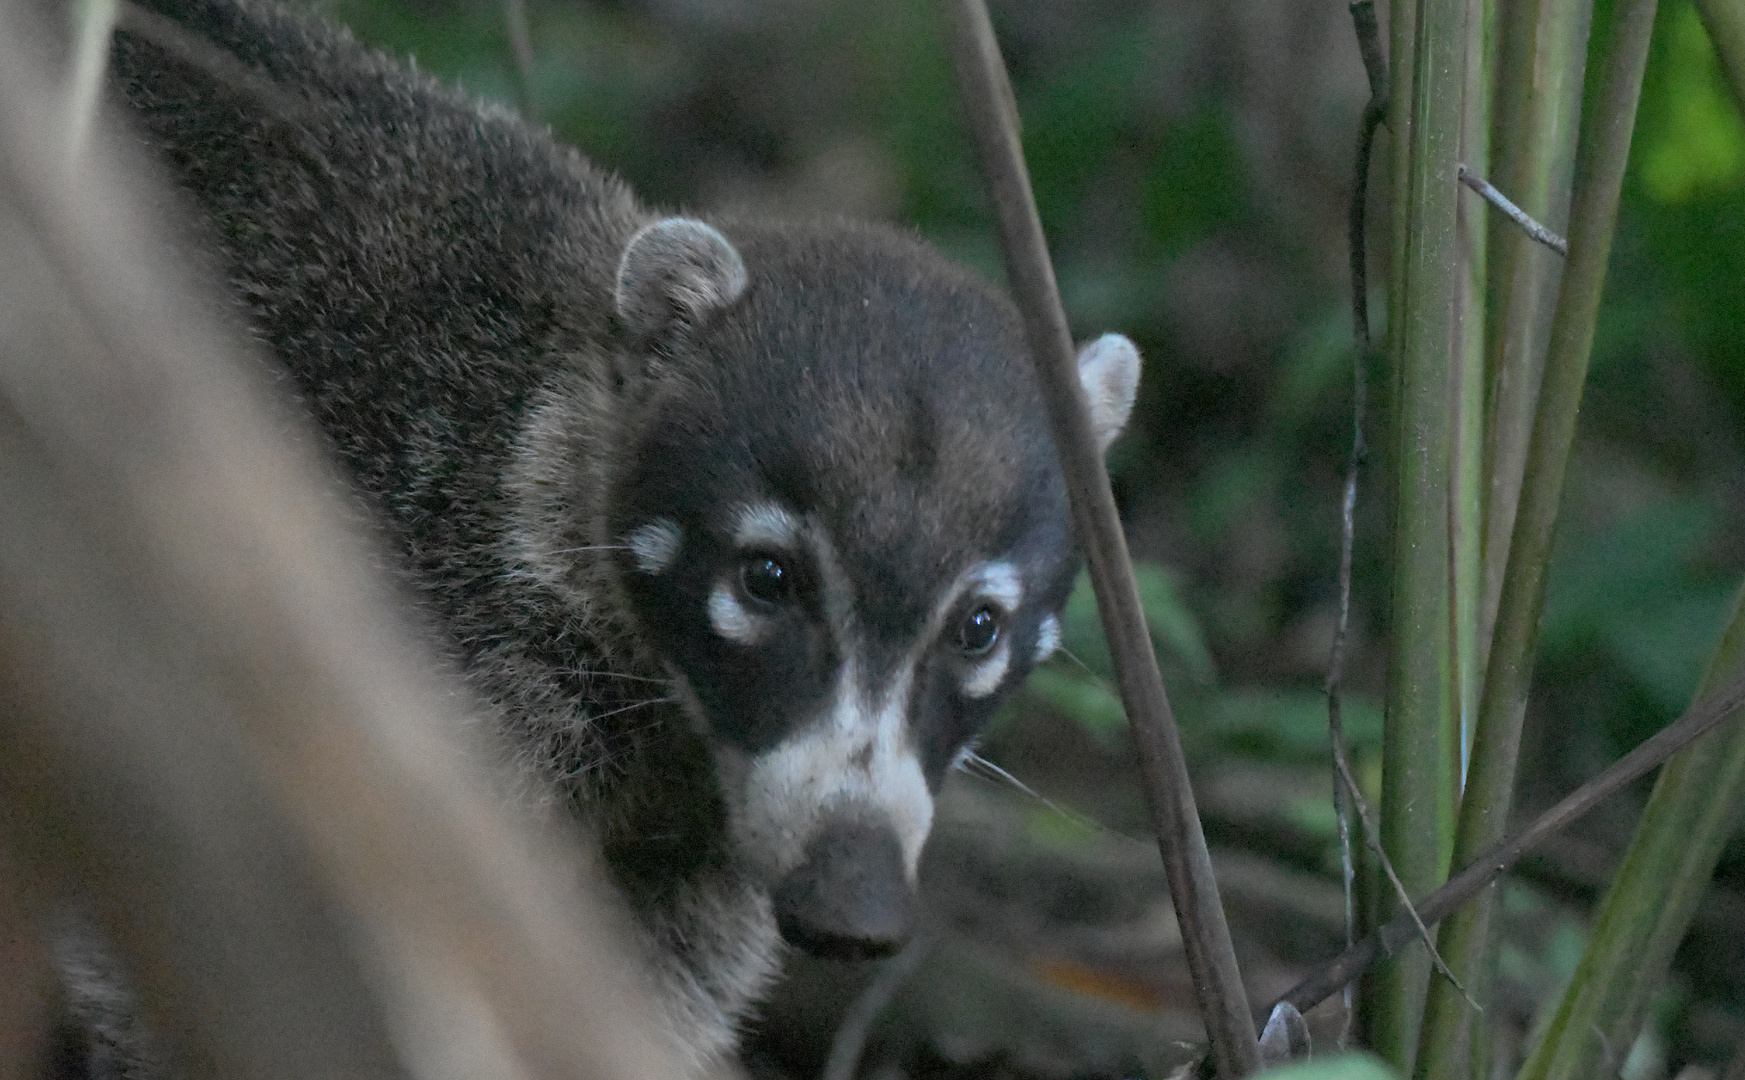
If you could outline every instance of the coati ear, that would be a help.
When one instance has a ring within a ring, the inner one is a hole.
[[[1099,449],[1105,451],[1125,426],[1135,400],[1140,367],[1140,356],[1132,342],[1125,335],[1108,333],[1083,346],[1078,353],[1078,367],[1081,384],[1089,401],[1093,430],[1099,442]]]
[[[743,261],[733,246],[716,228],[695,219],[675,217],[661,219],[639,230],[626,245],[617,270],[614,301],[619,321],[634,333],[649,338],[685,332],[706,322],[713,313],[735,301],[743,293],[747,280]]]

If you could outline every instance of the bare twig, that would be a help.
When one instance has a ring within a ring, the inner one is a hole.
[[[852,1080],[872,1026],[891,999],[931,951],[937,940],[937,930],[930,921],[924,921],[912,939],[900,952],[886,960],[845,1014],[833,1037],[828,1059],[820,1080]]]
[[[1483,197],[1523,230],[1531,238],[1561,255],[1568,257],[1568,242],[1538,222],[1484,179],[1472,173],[1463,164],[1458,167],[1458,179],[1468,187]]]
[[[1477,895],[1526,854],[1628,784],[1665,762],[1672,754],[1725,721],[1745,704],[1745,671],[1691,706],[1680,718],[1643,742],[1519,832],[1491,849],[1416,903],[1416,912],[1425,924],[1434,924]],[[1418,934],[1411,916],[1405,911],[1311,974],[1281,998],[1305,1012],[1362,973],[1378,956],[1387,956]]]
[[[1354,338],[1353,375],[1353,436],[1341,503],[1341,529],[1337,619],[1325,687],[1328,698],[1328,722],[1337,771],[1349,768],[1342,760],[1342,681],[1348,640],[1355,524],[1354,519],[1360,469],[1367,452],[1364,437],[1367,388],[1367,362],[1371,347],[1368,309],[1366,218],[1368,182],[1374,137],[1387,112],[1387,69],[1381,49],[1373,0],[1357,0],[1349,6],[1371,93],[1361,120],[1356,159],[1356,172],[1348,220],[1348,233]],[[1333,795],[1338,830],[1344,904],[1344,929],[1347,948],[1355,941],[1355,872],[1345,785],[1336,774]],[[1343,989],[1344,1017],[1338,1043],[1342,1047],[1348,1043],[1355,1011],[1351,985]]]
[[[1351,772],[1341,737],[1335,732],[1333,751],[1340,782],[1357,812],[1365,833],[1366,844],[1377,859],[1389,880],[1400,903],[1403,915],[1408,918],[1427,950],[1438,972],[1479,1012],[1483,1011],[1452,972],[1438,951],[1424,919],[1417,909],[1383,849],[1379,831]]]
[[[1055,435],[1056,444],[1127,713],[1200,1008],[1220,1077],[1242,1077],[1261,1066],[1257,1040],[1199,821],[1180,742],[1144,619],[1103,459],[1092,435],[1088,406],[1077,376],[1075,356],[1018,140],[1010,88],[983,0],[952,0],[945,5],[950,13],[958,78],[979,161],[997,216],[1005,261]]]

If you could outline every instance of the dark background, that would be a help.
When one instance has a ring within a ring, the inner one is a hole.
[[[1127,332],[1147,357],[1136,419],[1109,458],[1252,993],[1273,995],[1338,946],[1340,906],[1321,686],[1334,624],[1338,492],[1350,439],[1351,359],[1344,220],[1365,83],[1343,1],[1187,0],[1161,4],[998,2],[993,11],[1024,119],[1024,143],[1075,333]],[[1689,0],[1662,5],[1561,528],[1525,752],[1521,814],[1542,808],[1684,708],[1745,562],[1745,134]],[[988,212],[958,117],[935,8],[925,1],[635,0],[530,4],[533,63],[522,91],[500,0],[335,0],[320,9],[374,42],[480,94],[517,104],[665,207],[875,218],[909,224],[958,259],[1000,278]],[[1162,1074],[1197,1032],[1173,926],[1088,601],[1079,597],[1067,633],[1071,659],[1049,666],[989,733],[982,752],[1029,790],[975,772],[954,778],[927,866],[935,945],[876,1025],[863,1069],[889,1080],[910,1076]],[[1623,847],[1645,788],[1603,806],[1512,880],[1496,1029],[1503,1060],[1580,954],[1584,913]],[[1734,840],[1632,1072],[1632,1080],[1724,1059],[1745,1032],[1745,843]],[[747,1063],[757,1074],[815,1076],[838,1021],[871,969],[803,962],[753,1034]],[[1369,466],[1359,512],[1349,728],[1362,751],[1379,739],[1387,598],[1385,461]],[[1371,440],[1385,446],[1388,373],[1371,371]]]

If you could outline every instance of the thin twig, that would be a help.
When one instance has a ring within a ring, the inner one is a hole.
[[[886,960],[845,1014],[833,1037],[828,1059],[820,1080],[852,1080],[873,1024],[895,994],[931,951],[939,936],[931,922],[924,920],[913,938],[900,952]]]
[[[1438,922],[1484,890],[1519,859],[1611,795],[1664,762],[1677,751],[1725,721],[1745,704],[1745,674],[1744,670],[1720,688],[1692,705],[1678,720],[1659,731],[1539,817],[1527,827],[1489,850],[1416,903],[1416,913],[1427,926]],[[1314,972],[1281,998],[1305,1012],[1358,976],[1379,956],[1389,955],[1418,934],[1410,914],[1402,911],[1376,932],[1369,935]]]
[[[1337,620],[1325,687],[1328,698],[1328,719],[1331,742],[1336,757],[1342,753],[1342,685],[1349,628],[1356,501],[1360,469],[1367,452],[1364,437],[1367,388],[1367,362],[1371,346],[1368,307],[1366,219],[1368,180],[1374,137],[1387,112],[1387,63],[1381,49],[1373,0],[1357,0],[1349,7],[1371,94],[1361,119],[1356,159],[1356,172],[1348,221],[1348,235],[1354,339],[1353,376],[1353,436],[1342,496]],[[1355,870],[1345,787],[1336,774],[1333,793],[1339,840],[1344,904],[1344,930],[1347,948],[1355,941]],[[1344,1017],[1337,1045],[1348,1045],[1355,1012],[1351,985],[1343,989]]]
[[[1196,993],[1219,1076],[1245,1077],[1261,1067],[1258,1045],[1194,800],[1179,737],[1147,630],[1103,458],[1092,435],[1088,407],[1018,139],[1009,84],[983,0],[952,0],[944,5],[950,14],[958,79],[979,162],[997,217],[1008,277],[1020,312],[1051,426],[1127,714]]]
[[[1533,218],[1484,179],[1474,174],[1462,163],[1457,170],[1458,180],[1483,197],[1523,230],[1531,238],[1563,256],[1568,256],[1568,244],[1566,239],[1553,232]]]
[[[1403,915],[1407,917],[1426,947],[1437,970],[1464,997],[1474,1010],[1482,1013],[1483,1009],[1471,996],[1449,968],[1438,951],[1424,919],[1416,908],[1383,849],[1379,831],[1351,772],[1341,737],[1336,732],[1333,741],[1333,754],[1339,777],[1364,829],[1366,842],[1391,883],[1401,905]]]

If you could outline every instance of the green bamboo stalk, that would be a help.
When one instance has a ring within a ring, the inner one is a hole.
[[[1741,113],[1745,116],[1745,0],[1697,0],[1697,7],[1717,54],[1723,72]]]
[[[1393,28],[1394,93],[1401,93],[1401,68],[1411,67],[1407,96],[1390,100],[1392,117],[1408,102],[1410,123],[1394,131],[1394,163],[1404,160],[1404,204],[1395,206],[1396,249],[1404,258],[1395,266],[1393,308],[1399,313],[1390,335],[1396,374],[1396,498],[1392,630],[1381,808],[1383,846],[1407,892],[1418,896],[1442,882],[1452,853],[1453,815],[1458,766],[1455,678],[1457,608],[1451,600],[1450,580],[1458,575],[1450,510],[1460,496],[1456,459],[1460,415],[1457,373],[1461,351],[1455,318],[1460,285],[1457,164],[1461,150],[1468,0],[1417,0],[1412,38],[1401,48],[1399,26]],[[1412,946],[1383,967],[1366,991],[1371,1046],[1403,1073],[1412,1069],[1430,961],[1422,946]],[[1396,20],[1406,5],[1394,4]]]
[[[1506,5],[1497,96],[1497,160],[1492,173],[1527,194],[1536,216],[1551,204],[1555,181],[1573,157],[1572,113],[1578,106],[1583,50],[1573,47],[1566,30],[1574,20],[1585,30],[1586,16],[1569,10],[1592,0],[1529,0]],[[1492,404],[1487,482],[1489,526],[1485,556],[1489,589],[1500,595],[1510,545],[1508,531],[1514,522],[1543,358],[1543,301],[1547,279],[1555,280],[1554,255],[1500,215],[1503,227],[1494,236],[1500,256],[1496,270],[1498,314],[1487,337],[1489,365],[1497,374]],[[1442,923],[1438,948],[1466,993],[1438,980],[1430,987],[1417,1076],[1444,1080],[1485,1074],[1489,1042],[1482,1016],[1470,1007],[1468,995],[1482,1007],[1488,1003],[1495,959],[1492,928],[1497,890],[1494,886]],[[1497,720],[1479,721],[1462,807],[1455,862],[1463,865],[1501,839],[1512,795],[1522,712]],[[1486,597],[1486,625],[1478,637],[1488,645],[1497,601]],[[1559,461],[1550,496],[1554,508],[1564,465]],[[1480,213],[1484,205],[1469,195],[1464,207]],[[1530,616],[1536,624],[1538,600],[1533,597]]]
[[[1493,845],[1503,834],[1511,802],[1549,556],[1586,373],[1653,18],[1655,0],[1621,0],[1596,115],[1589,118],[1578,161],[1568,264],[1564,271],[1509,552],[1480,711],[1477,747],[1462,809],[1456,859],[1463,864]],[[1458,977],[1464,973],[1483,984],[1488,967],[1489,933],[1496,888],[1448,921],[1439,939]],[[1458,1045],[1467,1026],[1461,1004],[1438,992],[1430,1022],[1441,1045]]]
[[[1613,884],[1602,903],[1587,948],[1552,1023],[1534,1047],[1520,1075],[1523,1080],[1560,1080],[1614,1074],[1638,1033],[1653,995],[1658,991],[1729,837],[1738,825],[1745,802],[1745,708],[1671,759],[1663,770]],[[1745,666],[1745,592],[1743,588],[1697,693],[1699,697]]]
[[[1397,355],[1399,330],[1404,324],[1405,285],[1410,198],[1409,189],[1411,132],[1413,119],[1412,90],[1418,0],[1391,0],[1388,22],[1388,90],[1386,124],[1389,133],[1388,164],[1391,251],[1389,260],[1387,334],[1390,352]]]
[[[1454,604],[1455,682],[1456,708],[1460,723],[1462,784],[1475,727],[1482,662],[1478,655],[1479,608],[1482,601],[1483,493],[1488,234],[1486,207],[1457,191],[1456,206],[1460,268],[1456,301],[1457,360],[1451,381],[1451,400],[1457,407],[1454,497],[1450,505],[1451,589]],[[1460,161],[1482,175],[1488,171],[1490,160],[1491,79],[1494,62],[1496,0],[1466,0],[1466,33]]]
[[[1452,358],[1449,400],[1455,411],[1449,513],[1450,672],[1452,705],[1459,732],[1460,779],[1464,783],[1477,720],[1480,679],[1479,634],[1483,592],[1482,565],[1486,331],[1487,207],[1457,189],[1456,212],[1460,243],[1456,301],[1455,351]],[[1459,157],[1466,167],[1481,175],[1488,171],[1495,0],[1466,0],[1461,145]],[[1454,972],[1459,987],[1439,977],[1431,981],[1415,1064],[1416,1076],[1445,1080],[1462,1080],[1473,1035],[1463,1023],[1448,1031],[1428,1024],[1442,1010],[1464,1021],[1469,1011],[1465,998],[1475,972]]]
[[[1560,234],[1565,232],[1593,0],[1503,0],[1499,64],[1493,125],[1494,156],[1489,180],[1534,218]],[[1485,600],[1480,634],[1481,660],[1487,660],[1542,375],[1551,314],[1563,260],[1501,215],[1492,214],[1490,234],[1492,297],[1486,359],[1491,375],[1486,472]]]

